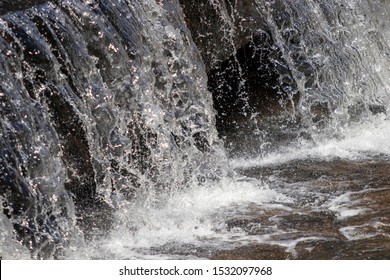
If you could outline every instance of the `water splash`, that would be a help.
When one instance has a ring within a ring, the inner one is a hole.
[[[205,62],[207,67],[213,67],[233,55],[233,63],[238,64],[238,98],[243,99],[245,106],[228,107],[246,120],[233,144],[259,158],[228,161],[217,134],[211,93],[207,89],[207,78],[205,65],[188,29],[178,1],[135,0],[99,1],[66,0],[37,6],[22,12],[9,13],[0,18],[0,91],[1,125],[0,177],[3,212],[1,216],[1,250],[6,258],[27,258],[27,247],[32,258],[135,258],[176,256],[174,243],[189,255],[196,254],[191,248],[207,250],[271,240],[268,230],[283,231],[273,224],[255,229],[265,234],[251,235],[240,227],[231,226],[230,217],[257,215],[259,210],[270,209],[291,212],[289,205],[297,200],[293,184],[290,193],[272,188],[260,180],[239,179],[231,173],[232,168],[246,168],[285,163],[297,159],[343,157],[352,159],[388,153],[388,109],[389,75],[387,35],[378,30],[373,7],[368,1],[252,1],[254,9],[245,10],[246,1],[233,1],[227,6],[221,1],[210,1],[212,8],[223,22],[221,32],[226,48],[220,53],[211,51]],[[251,106],[250,82],[237,54],[247,42],[251,51],[258,52],[265,48],[272,78],[277,77],[274,87],[282,113],[263,118],[259,107]],[[293,251],[298,241],[304,239],[279,242]],[[233,41],[240,31],[245,35],[240,42]],[[343,230],[352,236],[351,229],[347,227]]]
[[[387,117],[383,115],[375,117],[369,122],[361,124],[357,124],[349,127],[342,131],[345,137],[328,140],[325,136],[315,144],[311,141],[302,140],[276,151],[250,159],[246,157],[232,159],[230,165],[234,168],[247,169],[245,168],[261,167],[285,164],[299,160],[320,160],[331,161],[336,159],[357,160],[361,160],[379,157],[387,158],[390,154],[390,148],[388,141],[390,136],[388,132],[390,123]]]
[[[16,238],[25,245],[31,244],[31,248],[38,248],[36,257],[59,256],[59,252],[42,253],[49,247],[55,251],[70,241],[67,236],[76,235],[74,207],[75,202],[78,223],[86,234],[99,235],[114,209],[124,201],[135,198],[139,193],[149,193],[151,197],[190,185],[223,176],[223,153],[213,125],[214,117],[209,93],[206,89],[206,77],[203,64],[187,29],[177,2],[161,3],[154,1],[75,1],[43,4],[21,12],[9,13],[1,18],[1,88],[2,162],[2,194],[6,201],[4,210],[15,226]],[[42,230],[46,239],[40,238]]]
[[[287,144],[294,139],[309,138],[316,142],[326,135],[330,138],[342,137],[344,128],[352,124],[369,121],[371,115],[386,113],[388,109],[389,75],[388,55],[389,51],[386,34],[378,29],[377,14],[381,3],[373,4],[367,1],[260,1],[234,1],[232,16],[223,16],[223,21],[230,21],[235,40],[230,42],[238,49],[228,63],[224,62],[211,71],[210,88],[216,97],[214,101],[219,114],[219,132],[226,140],[231,155],[240,157],[243,153],[250,154],[266,153]],[[247,113],[240,107],[247,103]],[[246,145],[237,145],[240,139],[244,141]],[[236,114],[231,114],[232,108],[236,110]],[[239,83],[248,85],[240,88]],[[242,40],[249,43],[243,46]]]
[[[155,258],[159,255],[163,258],[175,258],[174,251],[188,246],[194,250],[192,254],[190,249],[188,253],[193,257],[200,250],[218,249],[242,245],[258,238],[250,238],[244,232],[234,231],[227,228],[226,223],[233,216],[237,217],[239,213],[249,205],[271,205],[275,207],[291,201],[288,197],[271,190],[268,186],[257,181],[250,181],[244,180],[240,182],[229,179],[224,179],[217,183],[199,187],[195,185],[188,189],[167,194],[166,197],[151,207],[149,203],[150,195],[146,195],[141,199],[125,204],[117,214],[115,229],[105,241],[91,245],[95,247],[86,250],[90,257],[109,256],[113,258],[123,258],[127,259],[140,258]],[[183,258],[183,255],[175,257]]]

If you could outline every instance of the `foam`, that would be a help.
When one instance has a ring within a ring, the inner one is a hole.
[[[98,242],[95,247],[89,254],[96,255],[115,256],[115,258],[149,258],[144,254],[139,255],[140,251],[172,244],[176,247],[181,245],[190,244],[194,246],[229,246],[229,244],[238,244],[241,238],[241,245],[250,242],[245,232],[235,231],[226,231],[225,226],[225,220],[232,212],[235,207],[243,209],[250,204],[263,205],[271,204],[275,206],[283,202],[292,202],[289,198],[272,190],[268,186],[256,181],[239,181],[224,178],[221,182],[210,185],[189,188],[185,190],[179,191],[162,198],[160,202],[152,206],[140,207],[141,201],[132,202],[118,212],[117,222],[110,237],[106,240]]]
[[[365,158],[369,156],[381,155],[390,156],[390,120],[382,115],[371,120],[370,122],[349,127],[344,130],[342,139],[332,139],[318,140],[315,144],[311,144],[306,141],[303,141],[293,146],[285,148],[277,152],[271,152],[263,156],[259,156],[252,158],[243,158],[233,159],[229,162],[232,168],[249,168],[276,165],[284,164],[296,160],[305,160],[309,159],[326,160],[338,159],[357,160]],[[319,136],[316,138],[325,138]]]

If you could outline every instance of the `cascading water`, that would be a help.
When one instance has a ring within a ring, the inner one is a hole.
[[[16,229],[18,242],[25,244],[31,242],[31,249],[40,255],[45,237],[50,243],[61,244],[67,240],[55,240],[50,231],[58,231],[59,239],[66,239],[74,227],[73,215],[66,213],[72,208],[71,195],[81,217],[80,224],[92,230],[96,224],[108,222],[95,218],[107,219],[110,211],[124,200],[146,193],[153,204],[153,193],[163,192],[185,187],[195,180],[206,180],[220,175],[218,163],[213,163],[218,156],[211,106],[205,86],[206,79],[201,61],[187,29],[182,23],[181,15],[168,5],[164,6],[154,1],[110,2],[61,1],[58,6],[51,3],[3,16],[1,24],[2,36],[2,189],[6,215],[22,229]],[[25,233],[31,240],[26,241]]]
[[[373,113],[385,113],[388,106],[388,45],[373,20],[372,4],[361,1],[264,1],[232,1],[230,18],[223,15],[222,21],[231,21],[230,26],[236,26],[231,43],[238,51],[227,60],[220,62],[210,70],[209,88],[214,94],[215,105],[220,114],[217,118],[217,125],[221,135],[232,148],[231,154],[240,156],[244,153],[252,154],[276,149],[293,141],[297,138],[322,138],[326,135],[332,137],[339,137],[342,129],[353,122],[357,123]],[[247,145],[236,146],[237,139],[247,139]],[[232,113],[231,107],[243,107],[243,109]],[[204,54],[206,60],[218,54]]]
[[[389,243],[390,222],[385,214],[388,209],[381,199],[364,204],[364,199],[379,192],[388,198],[389,188],[384,182],[390,149],[388,145],[389,71],[389,35],[383,28],[389,7],[383,1],[261,0],[229,1],[125,0],[107,1],[68,0],[47,2],[21,11],[5,13],[0,20],[0,106],[1,110],[0,193],[2,201],[0,248],[2,258],[243,258],[311,258],[310,252],[326,251],[327,246],[339,246],[341,251],[323,258],[351,257],[364,250],[379,252],[374,258],[384,258],[390,249],[378,249],[370,238],[378,238],[377,243]],[[373,222],[359,221],[358,216],[377,214]],[[228,159],[223,148],[233,157]]]

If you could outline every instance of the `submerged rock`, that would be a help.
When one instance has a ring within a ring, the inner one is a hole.
[[[390,251],[390,218],[389,214],[390,192],[389,178],[390,164],[387,158],[380,157],[357,161],[339,160],[320,161],[316,160],[300,160],[285,164],[253,169],[239,170],[244,175],[263,179],[272,178],[269,184],[280,191],[285,193],[294,198],[294,203],[288,204],[289,210],[264,210],[260,207],[249,214],[252,218],[243,220],[235,219],[227,223],[231,227],[239,227],[253,235],[266,236],[272,244],[286,244],[286,251],[292,253],[288,258],[299,259],[388,259]],[[230,253],[234,255],[234,249]]]

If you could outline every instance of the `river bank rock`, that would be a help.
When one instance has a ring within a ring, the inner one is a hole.
[[[265,210],[260,208],[251,212],[251,218],[235,219],[228,222],[228,227],[237,227],[253,235],[266,236],[272,242],[288,244],[285,249],[292,254],[287,258],[298,259],[389,259],[390,255],[390,187],[389,182],[390,164],[387,158],[374,158],[365,160],[351,161],[342,159],[325,161],[299,160],[285,164],[248,169],[238,171],[243,175],[254,177],[267,181],[272,186],[274,182],[280,182],[273,186],[279,191],[288,194],[294,199],[294,203],[288,204],[288,210]],[[230,250],[231,257],[235,254],[235,250]]]

